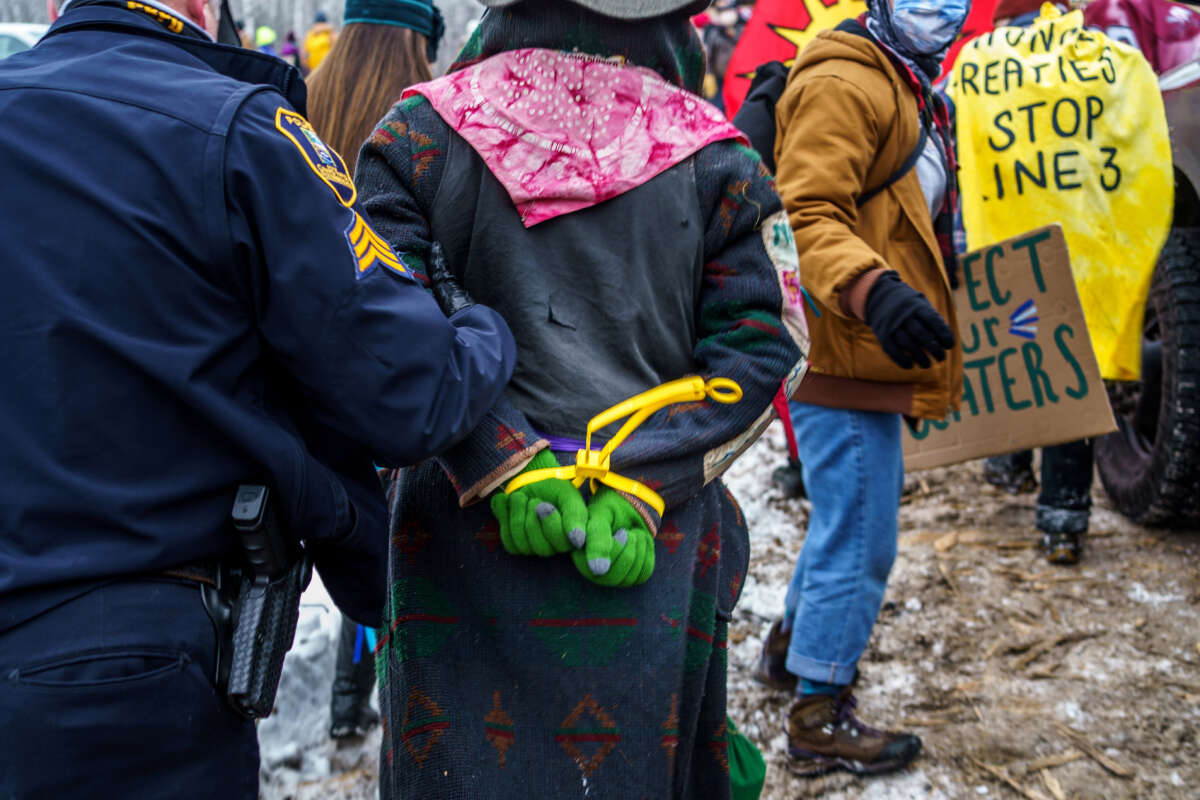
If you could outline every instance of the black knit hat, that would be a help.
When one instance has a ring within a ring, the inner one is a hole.
[[[711,0],[568,0],[597,13],[612,18],[633,20],[664,16],[676,12],[685,11],[690,14],[699,13],[710,5]],[[479,0],[482,4],[490,8],[501,8],[514,5],[523,0]]]

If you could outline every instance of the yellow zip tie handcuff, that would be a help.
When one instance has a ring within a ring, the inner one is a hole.
[[[742,389],[734,380],[718,377],[706,381],[697,375],[672,381],[636,395],[596,415],[588,422],[584,450],[577,451],[576,465],[534,470],[519,475],[510,481],[505,489],[505,494],[544,479],[555,478],[570,481],[577,489],[590,479],[590,488],[594,493],[597,481],[638,498],[648,504],[661,516],[664,512],[665,504],[661,496],[644,484],[610,471],[610,454],[639,426],[651,415],[669,405],[703,400],[707,397],[724,404],[738,403],[742,398]],[[630,417],[600,451],[592,450],[590,444],[593,432],[627,417]]]

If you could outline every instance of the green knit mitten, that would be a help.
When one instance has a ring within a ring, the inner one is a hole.
[[[548,556],[569,552],[574,549],[573,541],[583,544],[585,534],[584,529],[587,518],[587,509],[580,493],[569,481],[548,477],[506,495],[502,489],[493,495],[490,502],[491,509],[499,524],[503,547],[509,554]],[[538,469],[559,467],[559,463],[551,451],[542,449],[521,472],[523,473]]]
[[[631,587],[645,582],[652,574],[655,563],[655,541],[640,514],[620,493],[606,486],[600,486],[587,505],[586,543],[583,549],[572,551],[572,557],[577,569],[585,578],[599,585],[611,587]]]

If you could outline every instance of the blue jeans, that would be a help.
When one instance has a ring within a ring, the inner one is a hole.
[[[785,599],[784,628],[792,630],[786,665],[789,672],[809,680],[845,685],[851,682],[877,617],[897,548],[897,517],[903,482],[900,414],[827,408],[793,401],[790,405],[804,479],[812,505],[807,534]]]

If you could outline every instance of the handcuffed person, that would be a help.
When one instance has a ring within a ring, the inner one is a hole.
[[[238,484],[267,484],[292,544],[301,539],[340,609],[358,621],[378,626],[385,579],[386,509],[372,462],[396,466],[423,460],[471,432],[496,400],[515,366],[515,344],[501,317],[479,304],[448,318],[365,218],[345,165],[306,122],[300,73],[277,59],[214,42],[219,12],[208,0],[70,0],[37,47],[0,62],[0,235],[6,244],[0,310],[0,367],[9,388],[0,400],[0,638],[0,796],[62,797],[92,786],[113,797],[258,797],[258,761],[254,722],[232,709],[217,678],[218,653],[228,650],[202,600],[226,565],[242,558],[230,515]]]

